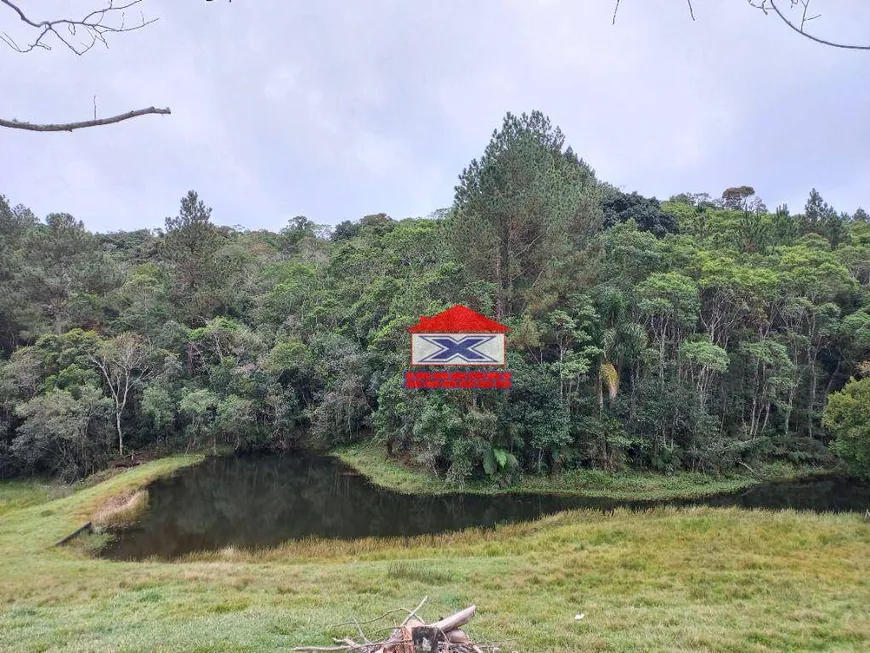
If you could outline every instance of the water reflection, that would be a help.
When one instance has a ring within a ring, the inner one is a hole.
[[[607,510],[617,507],[641,508],[656,504],[734,506],[823,511],[866,510],[870,505],[870,486],[835,478],[814,481],[761,485],[746,492],[696,501],[638,502],[568,497],[520,495],[486,496],[459,494],[439,497],[402,495],[375,487],[333,458],[300,453],[284,456],[212,458],[152,485],[149,490],[150,510],[139,523],[118,533],[116,539],[101,554],[112,559],[172,558],[197,550],[211,550],[228,546],[245,547],[273,546],[288,540],[315,537],[350,539],[371,536],[406,536],[446,532],[473,526],[489,527],[498,524],[532,519],[562,510],[585,507]]]

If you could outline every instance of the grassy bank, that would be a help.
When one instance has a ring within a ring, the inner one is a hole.
[[[63,493],[66,486],[61,486],[44,481],[31,479],[23,480],[0,481],[0,519],[5,514],[12,511],[46,502],[55,495]]]
[[[700,497],[739,491],[761,482],[775,480],[785,480],[809,476],[813,472],[796,470],[786,465],[772,466],[759,470],[755,476],[744,474],[716,476],[693,472],[680,472],[672,475],[632,471],[614,474],[592,469],[568,470],[552,476],[525,476],[518,483],[502,486],[495,482],[473,481],[460,486],[387,457],[383,447],[366,443],[340,449],[334,452],[340,459],[376,484],[402,493],[415,494],[445,494],[460,491],[479,494],[520,493],[568,495],[633,500],[657,500]]]
[[[307,541],[259,552],[229,550],[196,556],[179,563],[119,563],[89,558],[81,545],[53,549],[52,543],[119,496],[131,495],[153,478],[195,461],[195,457],[177,457],[146,464],[66,497],[52,500],[34,487],[31,501],[23,485],[0,483],[0,497],[16,496],[16,503],[0,517],[0,651],[277,651],[308,643],[330,644],[330,638],[353,634],[354,626],[331,626],[354,619],[369,620],[397,607],[413,607],[425,594],[430,597],[422,614],[432,618],[476,602],[480,612],[467,629],[476,639],[509,640],[504,651],[680,651],[868,650],[870,643],[870,527],[857,514],[825,515],[744,511],[733,509],[657,509],[642,513],[567,512],[531,523],[408,540]],[[378,623],[365,626],[373,636]]]

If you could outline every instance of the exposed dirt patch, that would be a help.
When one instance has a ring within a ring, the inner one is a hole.
[[[124,494],[112,497],[102,504],[93,516],[92,521],[95,526],[107,526],[116,527],[131,523],[137,519],[148,507],[148,489],[140,489],[130,494]]]

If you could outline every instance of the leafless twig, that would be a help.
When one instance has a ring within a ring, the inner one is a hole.
[[[92,11],[80,19],[66,18],[38,21],[29,17],[13,0],[0,0],[0,4],[7,6],[18,15],[21,21],[38,31],[37,36],[26,45],[19,46],[12,37],[5,33],[0,33],[0,39],[15,51],[22,53],[30,52],[36,48],[51,50],[51,45],[46,42],[46,37],[51,33],[76,55],[82,55],[88,51],[98,42],[108,47],[106,36],[111,33],[117,33],[135,31],[155,22],[157,18],[146,20],[143,14],[139,11],[139,21],[129,26],[126,20],[126,10],[135,5],[140,4],[143,0],[129,0],[123,4],[116,5],[114,0],[107,0],[107,5],[102,8]],[[79,32],[83,33],[83,40],[75,38]]]
[[[803,32],[805,24],[810,21],[820,17],[820,13],[814,16],[807,17],[808,8],[811,0],[800,0],[803,6],[802,21],[801,19],[800,31]]]
[[[366,621],[358,621],[356,620],[329,625],[328,628],[331,629],[347,625],[355,625],[357,626],[370,624],[383,619],[391,614],[402,612],[408,613],[408,609],[398,608],[386,612],[380,616]]]
[[[409,620],[413,617],[423,621],[419,616],[417,612],[421,609],[428,599],[428,596],[424,596],[424,597],[418,605],[414,610],[409,612],[407,617],[403,620],[400,626],[405,626]]]
[[[620,0],[615,0],[615,4],[614,11],[612,19],[612,25],[615,25],[616,18],[618,10],[619,10]],[[689,9],[690,15],[693,21],[695,21],[694,8],[693,10],[692,0],[687,0],[688,7]]]
[[[371,642],[366,635],[359,624],[355,620],[354,622],[360,635],[362,637],[364,644],[371,644]],[[347,643],[355,644],[356,643],[346,637]]]

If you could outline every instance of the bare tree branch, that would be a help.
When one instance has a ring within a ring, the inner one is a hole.
[[[845,44],[831,41],[817,37],[805,31],[806,22],[807,23],[820,17],[820,13],[809,17],[807,15],[811,0],[789,0],[790,8],[794,8],[801,4],[803,10],[800,25],[798,25],[788,19],[776,3],[775,0],[747,0],[748,4],[753,7],[760,10],[767,16],[769,10],[773,10],[780,20],[797,33],[815,42],[828,46],[843,49],[870,51],[870,45]]]
[[[149,108],[132,111],[112,117],[72,123],[60,124],[36,124],[14,120],[10,120],[0,119],[0,126],[9,128],[43,132],[64,131],[72,131],[78,129],[116,123],[137,117],[149,114],[159,114],[168,115],[172,113],[168,107],[163,109],[152,107]]]
[[[805,31],[806,24],[818,18],[822,14],[808,15],[811,0],[789,0],[791,10],[798,6],[803,7],[800,25],[796,24],[788,19],[783,12],[777,5],[775,0],[747,0],[749,5],[761,11],[767,16],[771,9],[780,20],[793,30],[803,36],[818,43],[832,47],[844,49],[870,51],[870,45],[845,44],[826,40],[815,36]],[[615,4],[612,23],[614,25],[621,0],[615,0]],[[692,0],[687,0],[690,16],[694,22],[695,17]]]
[[[816,16],[807,17],[807,13],[809,8],[810,0],[800,0],[804,8],[803,10],[800,28],[800,31],[803,32],[806,23],[819,17],[820,14],[814,15]],[[794,3],[791,4],[794,6]]]
[[[99,41],[108,48],[107,35],[135,31],[154,23],[158,18],[147,20],[140,10],[138,21],[128,25],[127,11],[144,0],[102,0],[103,6],[88,13],[79,19],[63,18],[48,20],[36,20],[20,9],[18,0],[0,0],[0,10],[4,6],[12,10],[23,23],[38,32],[27,45],[20,45],[5,32],[0,32],[0,39],[16,52],[24,53],[40,48],[51,51],[52,47],[47,41],[52,35],[77,55],[84,55]],[[15,120],[0,119],[0,127],[43,132],[71,131],[84,128],[112,124],[149,114],[171,115],[170,109],[150,107],[102,119],[97,118],[96,95],[93,99],[94,120],[56,124],[37,124]]]
[[[37,36],[26,45],[19,46],[12,37],[5,33],[0,34],[0,39],[15,51],[22,53],[30,52],[36,48],[51,50],[51,45],[45,42],[47,36],[52,34],[73,52],[78,55],[86,54],[98,41],[108,48],[107,34],[135,31],[155,22],[157,18],[146,20],[143,14],[139,11],[139,21],[129,26],[126,21],[126,10],[135,5],[140,4],[143,0],[129,0],[123,4],[116,5],[114,0],[108,0],[105,7],[92,11],[80,19],[65,18],[39,21],[31,18],[12,0],[0,0],[0,4],[7,6],[15,12],[22,22],[39,31]],[[74,39],[79,32],[83,32],[84,40]]]

